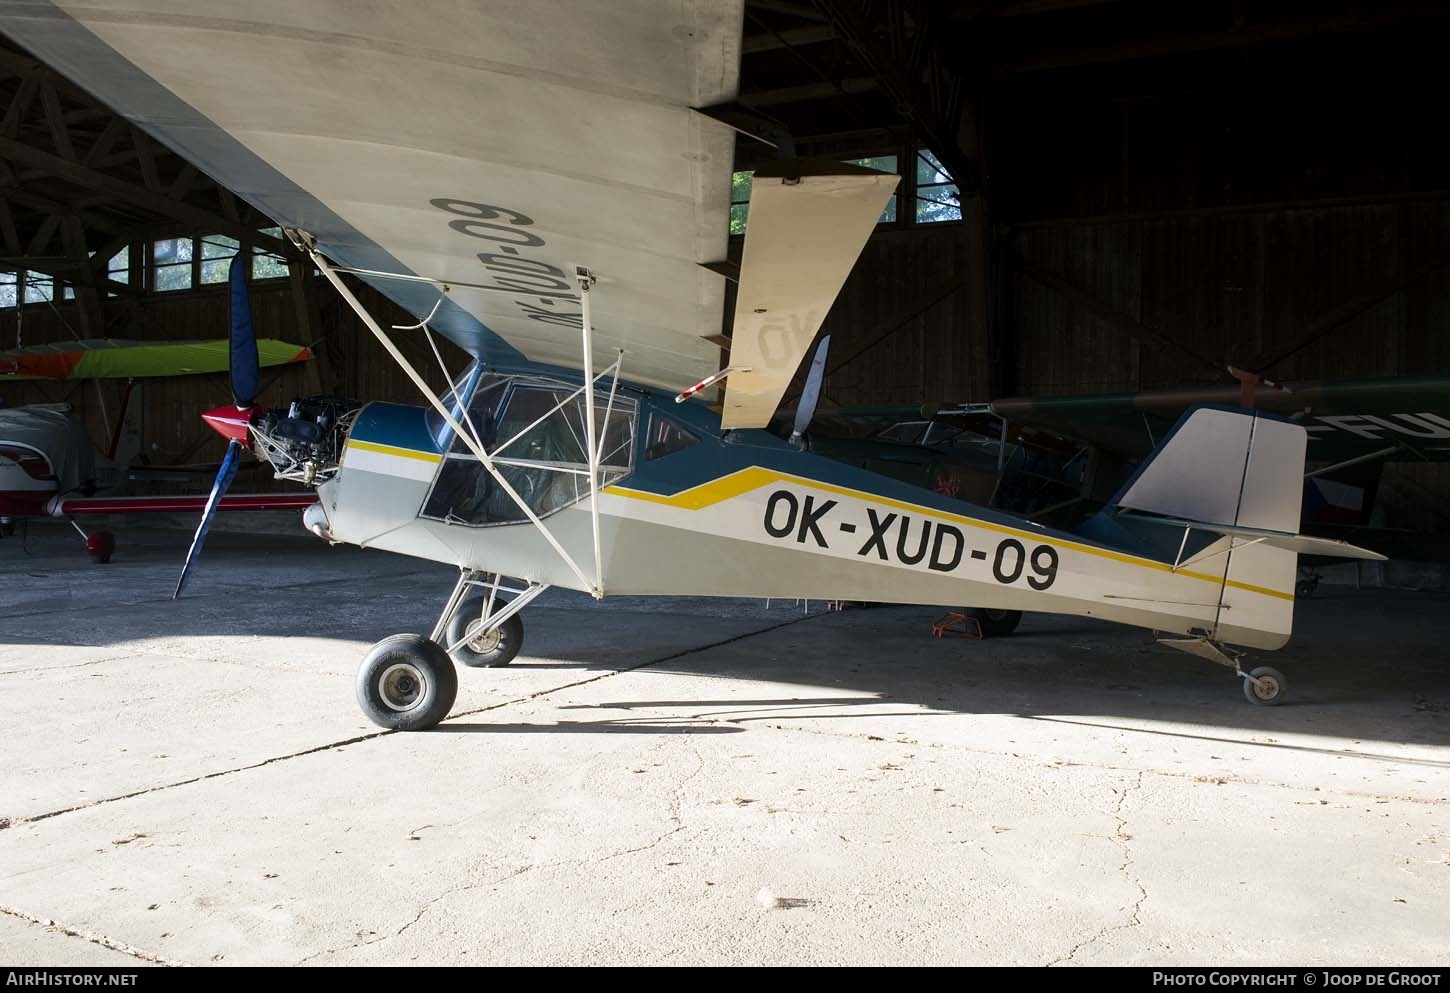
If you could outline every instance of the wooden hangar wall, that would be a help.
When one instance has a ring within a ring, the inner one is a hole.
[[[1440,54],[1450,39],[1450,21],[1440,18],[1370,30],[1283,37],[1179,55],[1098,62],[1089,50],[1004,60],[974,82],[980,190],[962,197],[960,222],[911,224],[909,206],[878,228],[826,323],[833,336],[828,392],[841,403],[980,401],[1008,395],[1140,390],[1199,383],[1231,383],[1224,366],[1231,362],[1286,380],[1450,373],[1450,148],[1420,99],[1439,90]],[[909,127],[800,142],[799,153],[843,158],[895,154],[910,174],[914,146]],[[767,90],[741,99],[763,113],[800,121],[817,105],[780,107],[781,91]],[[870,89],[847,78],[833,102],[859,105]],[[772,156],[756,142],[740,141],[737,169]],[[1085,2],[1035,5],[1081,9],[1084,17],[1130,5]],[[903,322],[893,322],[956,281],[957,291]],[[908,205],[916,188],[907,174],[901,196]],[[979,238],[973,228],[985,220],[991,234]]]
[[[981,401],[1006,395],[1131,390],[1227,380],[1221,366],[1283,356],[1267,370],[1278,379],[1450,373],[1450,280],[1442,263],[1450,249],[1450,156],[1424,101],[1442,87],[1435,71],[1450,34],[1443,11],[1427,20],[1408,3],[1386,11],[1302,14],[1293,3],[1248,4],[1246,19],[1211,0],[1172,5],[1226,29],[1148,23],[1171,8],[1122,0],[1010,0],[1006,3],[930,3],[950,28],[980,39],[976,47],[947,46],[968,73],[957,141],[979,174],[955,221],[916,223],[923,138],[890,87],[841,34],[851,31],[850,0],[749,0],[741,103],[806,135],[799,152],[853,159],[891,155],[904,178],[894,219],[879,226],[825,324],[833,339],[825,402],[852,405]],[[259,333],[320,345],[318,361],[285,371],[263,394],[269,405],[318,389],[370,398],[413,399],[410,387],[328,287],[305,279],[306,307],[286,279],[255,284]],[[207,460],[222,450],[195,415],[227,398],[224,376],[146,384],[141,405],[146,445],[157,461]],[[225,290],[207,288],[102,301],[107,334],[145,339],[221,336],[226,328]],[[0,91],[18,98],[25,80],[39,74],[57,88],[59,102],[33,99],[14,140],[62,155],[47,108],[60,106],[77,157],[90,161],[111,130],[104,113],[20,55],[0,51],[0,66],[17,74]],[[119,384],[8,385],[4,401],[70,399],[102,442]],[[1410,527],[1433,517],[1445,531],[1450,480],[1436,466],[1395,470],[1422,499]],[[74,301],[24,307],[25,341],[61,340],[80,328]],[[122,139],[105,159],[109,170],[134,187],[149,185],[143,141]],[[183,185],[185,165],[159,159],[151,166],[166,193]],[[741,141],[735,167],[744,170],[772,153],[758,143]],[[17,312],[0,309],[0,348],[13,345]],[[15,170],[29,195],[50,160]],[[364,294],[385,324],[404,321],[385,299]],[[433,368],[422,342],[402,336],[421,368]],[[879,10],[923,7],[914,0]]]
[[[1450,145],[1433,122],[1450,25],[1444,5],[1397,3],[1368,8],[1275,2],[1148,4],[1125,0],[1009,0],[1005,3],[909,3],[951,43],[965,91],[957,144],[979,169],[977,188],[962,197],[962,221],[925,226],[882,224],[825,325],[834,337],[824,396],[841,406],[983,401],[1002,396],[1123,392],[1197,384],[1232,384],[1225,367],[1231,363],[1283,380],[1450,374]],[[833,127],[896,124],[890,140],[868,135],[799,142],[798,152],[850,159],[925,142],[920,129],[904,122],[901,79],[891,79],[893,53],[931,47],[899,45],[885,20],[850,38],[850,16],[813,20],[802,6],[770,2],[747,6],[746,104],[806,132],[815,113]],[[1388,467],[1379,505],[1387,525],[1450,534],[1450,471],[1422,464]],[[926,296],[959,279],[958,291],[902,321]],[[867,8],[854,0],[819,0],[813,7],[825,12]],[[772,154],[755,143],[740,143],[745,162]],[[779,103],[797,92],[813,94],[811,104]]]
[[[1450,35],[1441,23],[1385,32],[1361,32],[1247,50],[1211,66],[1163,67],[1156,78],[1099,78],[1068,89],[1047,79],[999,92],[991,107],[993,205],[999,243],[1002,339],[1011,350],[1009,390],[1036,394],[1132,391],[1195,383],[1227,383],[1223,367],[1230,362],[1282,381],[1450,374],[1450,147],[1438,129],[1426,126],[1424,97],[1437,90],[1440,54]],[[1419,463],[1386,466],[1376,511],[1385,526],[1450,535],[1450,466]]]
[[[1433,92],[1439,47],[1450,35],[1439,33],[1346,38],[1243,53],[1229,72],[1181,81],[1183,90],[1139,98],[1122,82],[1060,90],[1046,82],[1002,92],[993,103],[993,203],[1008,269],[1006,318],[1016,346],[1014,387],[1031,393],[1145,389],[1189,382],[1223,382],[1226,361],[1284,380],[1450,373],[1450,277],[1450,149],[1438,129],[1428,127],[1417,94]]]

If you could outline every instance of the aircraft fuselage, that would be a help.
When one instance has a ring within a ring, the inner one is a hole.
[[[1125,547],[1055,530],[804,452],[761,430],[720,433],[717,416],[700,404],[677,405],[653,392],[620,390],[631,411],[627,457],[617,453],[599,495],[602,593],[804,598],[977,607],[1092,616],[1179,634],[1209,633],[1221,641],[1275,649],[1287,640],[1294,591],[1236,581],[1227,571],[1228,555],[1208,556],[1200,566],[1174,569],[1174,555],[1146,546]],[[336,477],[318,489],[332,539],[567,588],[589,589],[530,521],[506,519],[507,508],[477,460],[441,439],[425,408],[376,403],[364,408],[351,430]],[[540,517],[553,536],[588,574],[593,574],[592,521],[587,494],[560,502],[553,488]],[[501,386],[504,421],[512,390],[534,389],[537,381],[522,375]],[[669,435],[689,437],[689,444],[661,455],[648,439]],[[1238,560],[1273,549],[1235,548]],[[527,488],[528,475],[514,476],[515,489]]]

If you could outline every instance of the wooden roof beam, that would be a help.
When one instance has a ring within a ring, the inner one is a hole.
[[[68,182],[109,195],[138,208],[169,218],[196,229],[205,229],[253,243],[285,258],[293,258],[298,253],[289,243],[185,202],[125,181],[77,162],[72,162],[9,137],[0,136],[0,156]]]
[[[830,25],[822,24],[784,30],[779,32],[747,36],[742,41],[742,53],[746,55],[756,53],[821,43],[835,39],[835,33]]]

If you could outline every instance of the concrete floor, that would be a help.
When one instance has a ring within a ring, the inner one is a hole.
[[[1292,706],[1251,708],[1230,673],[1153,646],[1145,633],[1080,620],[1028,617],[1016,637],[987,643],[929,638],[933,609],[900,607],[825,614],[753,601],[607,600],[553,592],[527,610],[525,655],[508,670],[464,670],[454,716],[435,733],[378,734],[353,703],[353,667],[368,644],[398,630],[427,631],[452,579],[449,569],[302,540],[215,535],[185,600],[167,600],[189,535],[127,528],[114,564],[92,567],[66,531],[45,526],[0,551],[0,961],[11,963],[1074,963],[1450,964],[1450,595],[1323,590],[1298,608],[1299,635],[1274,663],[1290,675]]]

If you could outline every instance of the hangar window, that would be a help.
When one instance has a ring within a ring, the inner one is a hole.
[[[732,174],[730,215],[730,235],[741,235],[745,233],[748,217],[753,171],[737,171]],[[893,154],[843,160],[848,164],[857,165],[883,172],[896,173],[898,166],[898,156]],[[878,220],[878,224],[894,222],[897,218],[897,195],[893,193]]]
[[[29,272],[24,274],[24,299],[27,304],[47,302],[54,300],[54,283],[52,277],[44,274]]]
[[[152,289],[163,292],[190,289],[193,282],[192,262],[194,253],[194,242],[191,237],[155,240],[152,244]]]
[[[24,302],[28,304],[47,302],[54,299],[55,282],[51,276],[41,273],[20,271],[0,273],[0,308],[14,308],[21,296],[20,286],[24,285]]]
[[[260,280],[286,277],[288,273],[288,267],[284,259],[277,255],[266,251],[260,248],[255,248],[252,263],[252,280]],[[271,236],[275,238],[282,238],[282,233],[280,227],[271,227],[260,230],[262,234]]]
[[[856,165],[882,172],[894,174],[898,172],[898,156],[894,154],[844,160],[848,164]],[[878,220],[878,224],[897,221],[897,212],[898,196],[894,192]]]
[[[536,515],[543,517],[587,498],[588,492],[585,413],[582,396],[571,399],[572,386],[534,382],[520,382],[504,377],[487,377],[477,387],[469,407],[469,418],[503,478]],[[461,440],[455,438],[436,479],[421,516],[469,526],[519,523],[528,518]],[[605,424],[608,397],[595,394],[596,430],[603,429],[601,489],[625,475],[630,470],[635,409],[634,401],[616,396]]]
[[[750,195],[753,175],[753,171],[737,171],[732,174],[730,216],[730,235],[744,235],[748,215]]]
[[[130,247],[126,246],[116,253],[107,263],[107,280],[124,284],[130,284]],[[109,296],[115,296],[115,293],[110,293]]]
[[[214,234],[202,236],[201,246],[200,283],[204,285],[223,283],[228,282],[231,259],[239,252],[240,245],[239,240],[222,235]]]
[[[916,185],[915,216],[916,223],[923,224],[947,221],[958,221],[962,219],[960,193],[957,186],[936,157],[928,149],[919,149],[916,158],[915,181]]]

